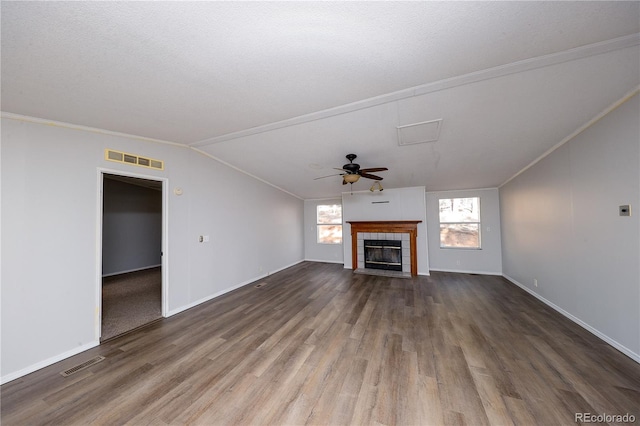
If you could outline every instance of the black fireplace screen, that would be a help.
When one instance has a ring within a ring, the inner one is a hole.
[[[364,240],[364,252],[365,268],[381,269],[385,270],[402,271],[402,242],[394,240]]]

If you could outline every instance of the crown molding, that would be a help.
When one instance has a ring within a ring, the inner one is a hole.
[[[486,187],[484,188],[480,188],[462,189],[444,190],[430,191],[426,191],[427,194],[439,194],[444,193],[463,192],[484,191],[488,191],[497,190],[500,188],[496,187]]]
[[[99,134],[120,137],[142,141],[165,144],[182,147],[188,147],[188,145],[180,143],[157,139],[141,136],[118,132],[97,128],[58,121],[39,118],[7,112],[0,111],[0,117],[17,121],[32,123],[75,130],[84,131]]]
[[[438,81],[417,86],[324,110],[251,128],[227,134],[209,138],[189,144],[192,147],[201,147],[292,126],[327,118],[396,101],[452,88],[508,75],[527,71],[576,60],[634,46],[640,45],[640,32],[630,35],[579,47],[560,52],[523,60]]]
[[[556,150],[576,137],[581,133],[592,126],[601,119],[635,96],[640,94],[640,85],[635,87],[630,91],[628,92],[622,97],[610,105],[594,117],[575,130],[541,155],[522,169],[498,186],[498,190],[501,188],[552,153]]]
[[[247,172],[207,152],[199,149],[195,147],[189,147],[194,151],[218,162],[226,166],[250,177],[259,181],[276,189],[285,193],[302,201],[305,200],[301,197],[284,189],[265,180]]]

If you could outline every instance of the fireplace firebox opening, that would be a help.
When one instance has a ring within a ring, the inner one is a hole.
[[[364,254],[365,268],[379,269],[402,272],[402,241],[386,240],[364,240]]]

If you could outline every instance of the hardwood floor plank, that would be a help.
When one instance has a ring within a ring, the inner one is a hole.
[[[504,402],[503,397],[508,396],[503,394],[500,390],[493,376],[487,369],[472,367],[471,370],[475,386],[478,392],[486,414],[490,424],[497,425],[513,425],[513,421],[509,412]]]
[[[458,413],[462,415],[466,423],[473,418],[473,424],[480,425],[490,424],[477,389],[475,386],[472,376],[461,349],[457,346],[450,346],[436,355],[436,359],[437,375],[441,399],[444,410],[449,413]],[[452,418],[461,419],[457,415]]]
[[[308,424],[317,424],[321,425],[328,424],[336,409],[339,405],[341,395],[341,391],[345,385],[351,367],[354,363],[354,358],[359,342],[349,338],[340,353],[330,371],[325,377],[326,384],[317,398],[310,414],[307,420]],[[343,412],[342,423],[346,420],[345,418],[348,414],[348,409]],[[345,334],[350,331],[347,327]],[[352,384],[355,388],[359,384]]]
[[[384,346],[380,374],[380,382],[385,385],[379,387],[376,403],[376,409],[374,413],[374,419],[381,424],[395,424],[396,415],[400,410],[398,403],[398,395],[400,391],[400,381],[397,377],[401,375],[402,336],[395,334],[389,334]]]
[[[95,391],[84,393],[73,399],[62,401],[52,406],[53,410],[41,420],[43,424],[59,425],[60,424],[76,424],[89,423],[95,421],[95,417],[98,413],[92,395]],[[127,391],[138,382],[147,380],[153,374],[154,366],[150,364],[146,363],[129,372],[111,380],[100,382],[99,391],[101,395],[101,406],[104,411],[109,407],[120,405],[126,398]]]
[[[502,397],[506,408],[508,409],[510,417],[514,425],[530,425],[539,424],[539,423],[527,407],[526,403],[522,399],[506,397]]]
[[[529,361],[520,361],[518,367],[513,370],[518,372],[519,379],[515,383],[516,387],[520,394],[526,406],[539,424],[564,424],[566,421],[566,407],[560,402],[562,395],[558,392],[562,389],[556,387],[546,379],[557,373],[548,370],[548,367],[541,367],[544,369],[538,369],[535,362]],[[552,405],[548,402],[552,400],[556,401]]]
[[[354,274],[340,265],[305,262],[263,279],[261,288],[252,284],[1,386],[1,420],[3,425],[85,425],[90,424],[193,425],[438,425],[573,424],[576,411],[588,411],[594,414],[632,414],[639,418],[640,365],[619,352],[500,277],[446,273],[402,279]],[[99,355],[107,357],[104,361],[64,379],[59,372]]]
[[[415,424],[424,425],[440,425],[445,424],[437,379],[433,377],[418,375],[417,384],[416,415],[417,421]]]
[[[335,404],[328,413],[328,420],[325,424],[334,425],[348,425],[353,423],[351,421],[355,411],[356,401],[362,387],[367,366],[368,361],[356,358],[350,362],[350,369],[345,379]]]
[[[262,405],[258,405],[252,406],[250,410],[246,415],[246,424],[274,424],[278,423],[295,399],[299,394],[302,387],[312,368],[305,363],[311,353],[315,349],[312,345],[301,344],[295,351],[286,361],[282,369],[282,374],[276,379],[270,382],[269,400]]]
[[[605,382],[599,383],[596,387],[582,379],[584,376],[581,366],[568,361],[559,354],[545,341],[533,336],[528,336],[532,342],[544,355],[544,356],[557,372],[567,383],[570,390],[564,389],[559,389],[563,396],[563,400],[575,402],[573,408],[580,406],[585,410],[579,412],[592,412],[603,413],[609,411],[621,412],[625,408],[613,398],[608,397],[614,390]],[[640,400],[637,400],[639,407],[640,405]]]

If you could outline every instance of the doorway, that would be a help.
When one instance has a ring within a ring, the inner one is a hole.
[[[166,314],[164,307],[165,272],[163,266],[165,215],[164,181],[139,175],[127,175],[102,171],[100,175],[101,191],[100,225],[101,241],[99,289],[99,340],[103,342],[160,319]]]

